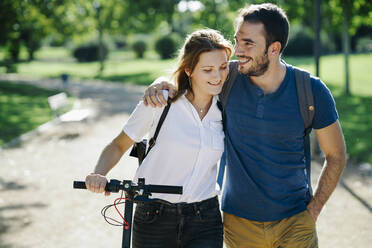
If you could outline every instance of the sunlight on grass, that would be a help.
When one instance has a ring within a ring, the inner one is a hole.
[[[31,130],[52,119],[52,114],[47,101],[47,97],[58,93],[57,91],[47,90],[31,86],[1,81],[0,82],[0,106],[1,104],[0,113],[0,146],[18,136]]]
[[[368,72],[372,66],[372,52],[367,54],[358,54],[350,56],[350,89],[352,94],[363,95],[372,95],[372,89],[371,80]],[[342,54],[338,55],[323,56],[320,61],[320,78],[328,85],[340,86],[339,90],[343,91],[344,86],[345,84],[344,80],[345,76],[344,63],[344,58]],[[314,62],[313,58],[310,57],[306,58],[292,58],[294,57],[285,59],[289,63],[307,70],[313,74],[315,73]]]
[[[99,66],[99,62],[83,63],[77,63],[68,51],[63,48],[44,48],[37,53],[37,60],[30,62],[23,62],[18,64],[18,74],[27,75],[37,77],[50,77],[54,78],[58,77],[62,74],[68,74],[74,78],[95,79],[93,78],[124,83],[140,84],[145,85],[149,84],[156,78],[163,75],[170,75],[175,65],[175,60],[159,60],[153,50],[146,53],[147,57],[146,59],[137,59],[132,51],[119,51],[119,50],[111,52],[109,58],[105,63],[105,68],[102,74],[98,74]]]
[[[334,94],[335,99],[340,118],[340,122],[343,130],[347,147],[347,151],[353,159],[359,162],[367,162],[372,163],[372,110],[369,106],[372,105],[372,96],[346,96],[343,94]],[[334,90],[333,86],[330,90]]]

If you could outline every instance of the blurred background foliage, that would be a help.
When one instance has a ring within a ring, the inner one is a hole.
[[[273,2],[281,6],[286,11],[291,23],[291,37],[286,54],[293,56],[311,55],[314,32],[314,1],[296,0],[258,1],[228,0],[202,0],[198,1],[162,0],[96,0],[92,1],[84,0],[1,0],[0,5],[0,44],[6,51],[5,59],[14,62],[19,61],[22,48],[26,48],[27,56],[26,60],[33,61],[35,52],[43,46],[64,46],[70,49],[93,41],[110,43],[111,50],[115,48],[125,48],[128,43],[134,43],[138,41],[137,34],[143,34],[140,39],[151,45],[162,36],[172,34],[179,37],[177,47],[182,43],[184,36],[198,28],[208,27],[220,30],[227,38],[233,40],[234,31],[232,27],[238,9],[249,3]],[[351,50],[355,52],[371,51],[372,35],[372,2],[368,0],[329,0],[321,2],[322,20],[322,30],[321,37],[323,54],[342,52],[342,35],[345,13],[343,6],[348,6],[351,17],[349,31],[351,38]]]

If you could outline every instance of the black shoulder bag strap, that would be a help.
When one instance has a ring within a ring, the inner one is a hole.
[[[314,116],[315,111],[313,94],[312,91],[310,74],[303,70],[293,66],[294,70],[297,92],[298,101],[302,118],[303,118],[305,131],[304,136],[304,149],[306,164],[306,173],[308,182],[309,192],[312,196],[311,179],[311,156],[310,137],[310,133],[312,129],[312,124]]]
[[[156,130],[153,137],[149,140],[149,146],[147,151],[146,154],[147,155],[152,148],[156,143],[156,140],[160,131],[162,125],[169,111],[171,104],[171,103],[169,100],[168,103],[166,107],[164,109],[157,125]]]
[[[148,140],[144,139],[140,142],[135,143],[133,146],[131,151],[129,155],[133,157],[137,157],[138,159],[139,165],[141,165],[143,161],[149,152],[156,143],[156,140],[159,133],[162,125],[165,119],[171,105],[171,101],[168,101],[168,105],[164,108],[161,116],[158,122],[154,135],[149,141],[149,146],[147,149],[147,141]]]

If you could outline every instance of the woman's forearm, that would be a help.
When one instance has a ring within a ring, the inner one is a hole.
[[[133,145],[134,141],[129,138],[124,132],[121,132],[112,142],[105,147],[100,156],[94,171],[95,174],[106,175],[119,161],[124,153]]]
[[[115,144],[111,143],[105,147],[100,156],[94,171],[95,174],[106,175],[117,163],[120,159],[123,154],[120,150]]]

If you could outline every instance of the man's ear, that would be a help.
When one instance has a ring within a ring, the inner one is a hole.
[[[270,45],[268,51],[270,55],[279,55],[280,53],[281,47],[281,43],[278,41],[276,41],[271,44]]]

